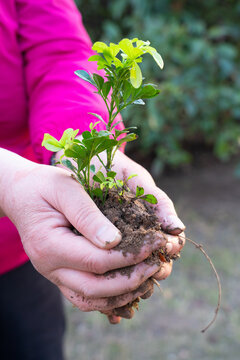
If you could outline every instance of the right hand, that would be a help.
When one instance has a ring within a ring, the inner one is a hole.
[[[58,168],[33,163],[11,153],[9,161],[5,161],[1,180],[0,203],[4,212],[15,224],[20,234],[24,248],[35,268],[44,276],[57,285],[68,300],[83,311],[99,310],[105,312],[123,306],[137,297],[146,293],[149,289],[145,287],[138,289],[142,283],[159,271],[159,267],[155,265],[149,266],[143,262],[152,252],[165,244],[166,240],[159,233],[152,245],[146,244],[138,255],[131,255],[123,256],[121,252],[111,250],[121,239],[118,231],[114,226],[99,210],[81,186],[73,180],[68,172]],[[133,265],[133,272],[129,278],[116,272],[115,277],[102,275],[108,271]],[[83,236],[76,236],[71,229],[72,224]]]

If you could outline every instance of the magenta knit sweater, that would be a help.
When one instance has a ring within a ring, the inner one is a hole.
[[[73,71],[80,69],[91,71],[96,71],[95,63],[86,61],[92,53],[90,39],[82,23],[81,17],[75,5],[73,0],[5,0],[0,2],[0,147],[13,151],[33,161],[49,164],[51,153],[44,149],[41,145],[44,133],[47,132],[59,139],[65,129],[70,127],[84,131],[94,119],[88,112],[94,112],[100,114],[106,119],[107,115],[104,104],[99,96],[93,93],[94,87],[78,78]],[[24,251],[17,230],[7,217],[0,219],[0,275],[22,264],[28,260],[27,256]]]

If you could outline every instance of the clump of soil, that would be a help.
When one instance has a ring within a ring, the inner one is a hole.
[[[122,237],[121,242],[113,249],[116,251],[121,251],[125,257],[128,253],[135,255],[139,254],[143,246],[149,243],[153,243],[156,239],[163,238],[167,239],[165,234],[161,229],[161,224],[154,211],[147,202],[135,198],[133,194],[126,192],[121,198],[121,203],[119,200],[119,196],[116,191],[111,190],[104,204],[97,201],[95,202],[104,215],[121,231]],[[165,246],[154,252],[144,261],[149,264],[156,264],[160,266],[162,262],[170,261],[171,259],[166,251],[166,247]],[[138,299],[122,308],[116,309],[116,315],[125,314],[125,315],[129,314],[128,318],[132,317],[133,307],[137,307]],[[133,268],[133,266],[123,268],[105,273],[105,276],[114,278],[117,272],[130,278]]]

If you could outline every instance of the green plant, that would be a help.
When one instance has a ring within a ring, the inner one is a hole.
[[[49,134],[45,134],[42,144],[49,150],[55,152],[63,150],[63,154],[60,161],[64,166],[71,170],[75,179],[81,183],[92,198],[98,197],[103,203],[106,199],[109,189],[115,188],[118,193],[120,202],[125,191],[129,190],[127,186],[127,181],[132,177],[137,175],[132,175],[125,181],[116,178],[116,174],[112,169],[113,160],[116,152],[123,143],[132,141],[137,138],[136,134],[130,131],[136,127],[130,127],[123,130],[116,129],[120,121],[115,121],[117,115],[124,109],[133,104],[145,105],[143,99],[148,99],[157,96],[160,92],[153,84],[142,84],[142,73],[138,64],[142,62],[142,56],[147,53],[151,55],[161,69],[163,66],[163,61],[160,55],[155,48],[151,47],[149,41],[143,41],[136,38],[132,40],[124,39],[117,44],[112,43],[108,46],[102,42],[97,42],[93,45],[93,49],[99,54],[90,57],[88,61],[97,61],[98,70],[105,70],[105,78],[97,73],[91,74],[83,70],[78,70],[74,73],[85,81],[93,85],[104,101],[108,112],[108,120],[106,123],[100,114],[90,113],[100,121],[90,124],[90,131],[84,131],[81,135],[81,139],[77,138],[78,130],[68,129],[65,131],[59,141]],[[157,201],[153,195],[149,194],[144,195],[144,188],[137,187],[136,197],[151,203],[156,203]],[[101,165],[105,170],[106,176],[99,169],[96,171],[95,167],[91,162],[95,155],[99,160]],[[97,131],[96,126],[101,122],[104,124],[106,129]],[[106,150],[107,158],[105,164],[103,160],[99,155]],[[91,182],[91,171],[93,174],[93,182]],[[68,159],[73,159],[74,163]],[[100,186],[96,187],[97,182]]]
[[[162,95],[147,103],[142,109],[129,107],[124,114],[127,126],[134,125],[138,127],[139,140],[137,150],[142,152],[151,162],[156,174],[166,166],[177,167],[194,160],[194,153],[207,149],[223,161],[227,161],[235,154],[239,153],[240,122],[240,44],[239,40],[240,34],[239,18],[240,14],[240,0],[219,1],[179,0],[132,0],[112,1],[88,0],[90,1],[76,0],[83,17],[86,26],[93,40],[100,39],[104,41],[115,40],[124,37],[133,37],[141,33],[155,45],[161,52],[167,65],[164,72],[159,72],[157,66],[153,67],[149,58],[144,61],[143,68],[145,77],[152,82],[161,82]]]

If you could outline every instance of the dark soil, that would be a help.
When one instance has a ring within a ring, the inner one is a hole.
[[[121,203],[119,200],[119,196],[116,191],[111,191],[104,205],[101,203],[97,205],[103,213],[121,232],[122,236],[122,241],[113,249],[117,251],[121,251],[125,257],[129,253],[136,255],[140,253],[141,249],[144,245],[152,243],[158,236],[165,237],[165,235],[161,229],[161,224],[158,219],[153,210],[145,201],[137,199],[130,193],[124,193],[123,197],[121,197]],[[159,257],[159,251],[153,253],[151,257],[145,260],[149,263],[156,263],[160,266],[161,261]],[[162,247],[161,252],[165,253],[165,249]]]
[[[105,204],[97,203],[98,206],[103,213],[121,232],[122,236],[122,241],[113,249],[116,251],[121,251],[125,257],[129,252],[134,255],[138,255],[144,245],[152,243],[160,236],[165,238],[165,234],[161,229],[161,224],[155,214],[153,209],[145,201],[137,199],[130,193],[125,193],[119,202],[119,196],[116,191],[112,190],[109,194]],[[149,264],[156,264],[161,266],[161,262],[170,261],[170,259],[166,252],[166,248],[164,247],[154,252],[144,261]],[[105,277],[114,278],[118,272],[119,273],[130,278],[134,268],[134,266],[130,266],[120,269],[119,269],[105,273]],[[124,313],[126,318],[132,317],[133,309],[131,308],[137,306],[138,298],[137,300],[121,308],[116,309],[118,315]]]

